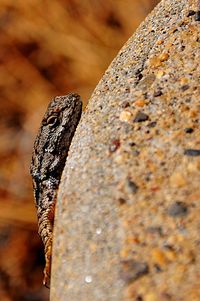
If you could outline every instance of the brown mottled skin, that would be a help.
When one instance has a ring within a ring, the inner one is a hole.
[[[52,241],[54,214],[54,210],[56,202],[57,191],[60,181],[61,176],[71,142],[82,113],[82,102],[80,96],[74,93],[71,93],[65,96],[57,96],[51,101],[44,116],[35,141],[32,156],[32,160],[30,170],[32,176],[34,193],[38,219],[39,235],[41,236],[44,246],[46,265],[44,271],[44,278],[43,282],[45,286],[49,286],[50,279],[51,261]]]

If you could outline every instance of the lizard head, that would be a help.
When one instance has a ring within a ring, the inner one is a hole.
[[[49,104],[46,112],[43,118],[42,122],[42,126],[48,127],[51,131],[52,131],[60,126],[64,126],[64,127],[72,122],[73,124],[73,119],[74,117],[75,119],[77,110],[81,110],[82,104],[81,99],[79,95],[74,93],[71,93],[65,96],[58,96],[53,99]]]

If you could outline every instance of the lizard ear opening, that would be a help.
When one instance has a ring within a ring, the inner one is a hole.
[[[58,116],[56,115],[52,115],[54,116],[50,116],[47,120],[47,124],[53,127],[54,126],[58,125],[59,121]]]

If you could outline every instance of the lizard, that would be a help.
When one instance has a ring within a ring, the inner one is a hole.
[[[30,173],[32,177],[34,195],[38,221],[38,232],[42,240],[44,245],[45,263],[43,284],[48,288],[50,284],[51,263],[52,243],[53,234],[54,214],[57,196],[57,193],[62,173],[68,153],[71,142],[82,113],[82,102],[80,96],[74,93],[71,93],[65,96],[57,96],[51,100],[44,115],[37,135],[34,144],[30,169]]]

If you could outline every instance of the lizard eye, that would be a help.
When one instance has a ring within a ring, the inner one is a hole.
[[[59,121],[57,116],[50,116],[47,120],[47,124],[51,126],[55,126],[59,123],[57,122]]]

